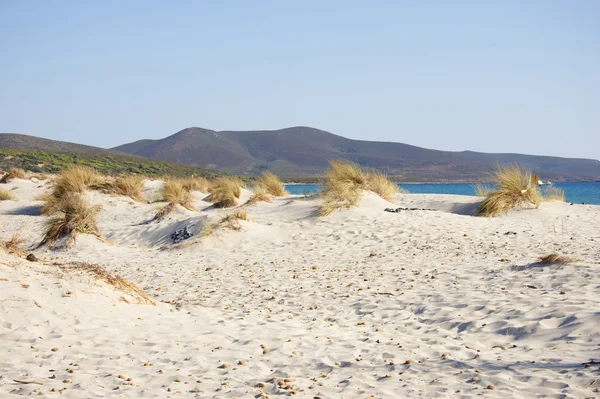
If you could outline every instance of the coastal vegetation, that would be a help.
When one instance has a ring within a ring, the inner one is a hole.
[[[493,187],[489,185],[485,184],[477,183],[472,186],[475,192],[475,195],[479,197],[486,197],[494,191]]]
[[[229,228],[236,231],[240,231],[242,228],[239,222],[241,220],[247,221],[248,217],[246,211],[242,209],[238,209],[230,213],[224,217],[219,221],[219,225]]]
[[[67,194],[82,194],[88,187],[102,182],[102,176],[93,169],[89,167],[81,165],[72,165],[61,171],[55,182],[51,192],[39,198],[45,202],[41,213],[47,215],[60,211],[64,206],[63,201],[74,201]]]
[[[357,164],[345,161],[330,161],[330,167],[327,169],[324,180],[324,188],[321,194],[323,201],[317,211],[317,216],[325,216],[330,214],[335,210],[357,206],[361,196],[361,191],[372,191],[388,201],[392,199],[394,195],[399,192],[397,185],[389,180],[385,175],[379,173],[371,174],[365,174]]]
[[[97,171],[90,167],[82,165],[72,165],[60,172],[54,187],[55,195],[66,193],[82,193],[89,187],[98,184],[104,179]]]
[[[262,187],[266,192],[266,193],[277,197],[284,196],[288,194],[285,190],[284,186],[280,179],[276,175],[268,171],[263,173],[259,179],[258,178],[257,186]]]
[[[201,177],[212,179],[225,175],[225,173],[214,170],[198,168],[192,166],[163,161],[159,161],[126,154],[110,153],[78,153],[0,148],[0,168],[19,168],[34,172],[54,174],[73,165],[79,165],[91,167],[104,175],[114,176],[128,174],[134,174],[153,177],[158,177],[168,175],[176,177]]]
[[[169,179],[165,181],[161,192],[162,196],[162,200],[171,203],[169,204],[179,205],[189,210],[195,210],[192,204],[192,197],[191,193],[185,186],[181,181],[174,179]]]
[[[363,173],[357,165],[349,162],[341,161],[330,161],[330,166],[325,175],[324,188],[321,194],[324,200],[317,212],[317,216],[327,216],[337,209],[353,207],[357,205],[360,198],[360,190],[365,186],[366,180]]]
[[[10,240],[0,242],[0,249],[10,254],[21,257],[25,255],[25,253],[21,246],[24,242],[24,240],[21,236],[21,230],[13,234]]]
[[[7,183],[14,179],[24,179],[26,176],[25,170],[18,168],[13,167],[8,169],[8,171],[5,175],[0,178],[0,183]]]
[[[264,188],[260,186],[255,186],[252,191],[253,193],[248,203],[250,205],[255,204],[259,202],[265,202],[270,203],[272,202],[267,192]]]
[[[199,176],[189,176],[191,177],[179,178],[185,189],[189,191],[198,191],[204,193],[209,192],[211,184],[209,180],[203,177]]]
[[[403,189],[399,188],[397,183],[393,182],[385,175],[379,172],[374,172],[366,174],[367,189],[377,194],[382,198],[388,201],[392,200],[394,196],[400,193],[407,193],[407,191]]]
[[[542,194],[545,200],[552,200],[556,201],[565,202],[566,199],[564,190],[554,186],[547,186],[549,187],[545,187],[542,191]]]
[[[46,221],[45,228],[45,232],[41,244],[50,244],[55,242],[60,239],[67,238],[67,244],[73,243],[77,234],[92,234],[99,237],[101,236],[96,223],[96,217],[101,208],[99,205],[93,205],[88,203],[81,194],[74,192],[68,192],[59,199],[55,204],[55,208],[50,218]]]
[[[0,201],[11,200],[16,200],[16,198],[13,194],[1,187],[0,188]]]
[[[531,204],[537,208],[543,199],[532,180],[532,173],[528,170],[516,164],[511,164],[504,166],[498,166],[494,175],[494,183],[497,188],[487,194],[484,199],[478,207],[476,213],[482,216],[489,217],[497,216],[505,213],[524,204]]]
[[[542,264],[566,264],[574,262],[575,260],[567,256],[561,255],[554,253],[539,258],[539,263]]]
[[[243,187],[243,183],[239,179],[233,178],[220,178],[213,182],[210,188],[210,194],[207,198],[207,201],[212,202],[216,208],[225,208],[235,206],[241,194],[241,188]]]
[[[108,178],[101,182],[94,185],[92,188],[96,189],[106,194],[120,195],[129,197],[135,201],[140,202],[145,202],[142,194],[143,188],[143,178],[136,175],[131,175],[127,176],[121,176],[114,178]]]

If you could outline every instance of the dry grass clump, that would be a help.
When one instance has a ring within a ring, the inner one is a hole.
[[[391,181],[386,175],[379,172],[374,172],[366,175],[367,189],[377,194],[382,198],[390,202],[396,194],[403,193],[407,193],[407,191],[399,188],[397,184]]]
[[[553,253],[554,254],[547,255],[539,258],[539,263],[542,264],[566,264],[574,262],[575,260],[569,257]]]
[[[21,232],[19,231],[13,235],[9,241],[4,242],[0,242],[0,248],[10,254],[21,257],[25,256],[25,252],[21,249],[20,245],[26,241],[21,238]]]
[[[538,206],[543,199],[537,190],[537,186],[532,183],[532,175],[530,171],[515,164],[497,168],[494,182],[498,188],[486,196],[486,197],[478,207],[476,213],[483,216],[490,217],[503,214],[525,203],[529,203]]]
[[[95,184],[92,187],[101,191],[107,194],[120,195],[129,197],[134,200],[140,202],[145,202],[142,193],[144,186],[142,177],[131,175],[129,176],[115,178],[117,179],[108,180]]]
[[[329,161],[330,168],[326,172],[326,183],[331,186],[340,183],[352,184],[357,187],[362,187],[366,184],[366,179],[363,172],[357,164],[346,161]]]
[[[259,202],[266,202],[270,203],[272,202],[266,190],[262,187],[256,187],[252,190],[253,194],[247,204],[251,205],[255,204]]]
[[[207,237],[213,235],[215,231],[215,225],[211,223],[205,223],[203,227],[200,232],[200,235],[203,237]]]
[[[385,175],[379,172],[365,174],[358,165],[345,161],[330,161],[330,166],[325,175],[324,189],[320,195],[325,199],[317,211],[317,216],[324,216],[328,215],[337,209],[353,207],[357,205],[360,199],[361,194],[361,190],[365,190],[374,192],[382,198],[389,201],[398,193],[405,193],[406,190],[401,189]]]
[[[53,214],[59,212],[63,209],[69,209],[68,203],[73,202],[73,196],[69,194],[82,194],[88,187],[101,184],[102,176],[90,167],[78,165],[72,165],[61,171],[55,183],[51,192],[35,198],[46,201],[41,211],[43,215]],[[67,205],[62,203],[67,201]]]
[[[155,305],[155,303],[147,294],[132,283],[129,282],[117,275],[110,272],[99,265],[80,262],[76,262],[68,265],[56,264],[64,272],[79,271],[87,273],[97,280],[101,281],[134,298],[136,304],[148,304]],[[130,303],[124,298],[120,298],[124,301]]]
[[[263,187],[267,194],[270,194],[274,196],[284,196],[288,194],[285,190],[284,186],[280,180],[276,175],[272,173],[267,171],[262,174],[258,181],[257,186]]]
[[[168,202],[172,204],[180,205],[184,207],[189,210],[194,210],[192,203],[192,196],[189,190],[185,188],[182,182],[178,180],[165,180],[162,190],[162,196],[163,200]]]
[[[243,185],[239,179],[233,178],[220,178],[213,182],[210,192],[211,192],[210,196],[206,200],[215,204],[213,205],[218,208],[222,208],[231,207],[236,205],[236,199],[240,198],[241,193],[241,189]]]
[[[246,212],[243,210],[239,209],[221,219],[219,223],[226,227],[239,232],[242,228],[241,223],[240,225],[239,220],[243,220],[247,221],[248,220]]]
[[[223,218],[222,217],[221,222],[226,222],[232,220],[243,220],[247,221],[248,220],[247,213],[244,209],[237,209]]]
[[[208,193],[211,186],[210,181],[205,178],[201,177],[188,177],[190,178],[179,179],[183,185],[183,187],[189,191],[198,191],[204,193]]]
[[[334,210],[342,208],[348,208],[357,205],[360,199],[360,190],[365,188],[367,180],[359,167],[355,164],[343,161],[330,161],[330,166],[325,175],[325,188],[322,192],[322,196],[324,197],[324,201],[317,211],[317,216],[325,216],[331,214]]]
[[[3,188],[0,187],[0,201],[9,200],[16,200],[16,197],[11,193]]]
[[[0,183],[7,183],[12,180],[15,179],[25,179],[26,177],[26,173],[23,169],[17,168],[10,168],[6,174],[0,179]]]
[[[248,215],[245,210],[241,209],[236,209],[236,210],[220,219],[215,225],[206,224],[211,227],[204,226],[202,233],[203,237],[214,233],[217,228],[224,227],[233,230],[238,231],[242,230],[242,225],[240,224],[240,220],[248,220]]]
[[[203,237],[211,236],[223,228],[228,228],[232,230],[238,231],[242,230],[242,226],[239,222],[240,220],[249,221],[246,211],[242,209],[237,209],[229,214],[225,216],[216,222],[210,223],[206,223],[203,227],[200,233]]]
[[[492,186],[478,183],[472,186],[475,192],[475,195],[479,197],[486,197],[492,193],[494,191]]]
[[[72,165],[61,171],[58,178],[55,183],[53,195],[57,197],[67,193],[83,193],[87,187],[100,183],[102,180],[102,176],[95,170],[89,167],[80,165]]]
[[[96,217],[101,208],[99,205],[90,205],[79,193],[67,193],[56,202],[56,214],[46,222],[46,230],[41,245],[48,244],[69,236],[68,244],[74,242],[76,235],[80,233],[85,234],[92,234],[101,237],[96,224]]]
[[[61,207],[62,200],[69,194],[58,194],[54,192],[48,193],[42,194],[36,197],[36,201],[37,200],[45,201],[41,211],[41,215],[50,215],[54,213],[58,212]]]
[[[564,192],[565,191],[561,189],[556,187],[550,186],[543,189],[543,194],[544,200],[552,200],[564,202],[566,201],[566,197]]]
[[[153,218],[152,221],[160,221],[164,219],[166,217],[174,210],[175,204],[171,203],[170,203],[165,206],[159,209],[158,211]]]

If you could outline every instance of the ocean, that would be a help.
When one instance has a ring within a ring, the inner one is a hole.
[[[600,205],[600,182],[561,182],[552,184],[553,186],[564,190],[567,202],[574,203],[580,203]],[[437,184],[399,184],[399,186],[411,193],[448,194],[465,195],[476,195],[472,185],[473,184],[465,183],[450,184],[441,183]],[[293,185],[286,185],[286,190],[292,194],[312,194],[320,191],[322,187],[318,185],[310,184],[295,184]],[[544,186],[540,186],[542,191]]]

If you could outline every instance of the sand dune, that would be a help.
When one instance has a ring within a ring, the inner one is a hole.
[[[15,180],[3,186],[15,194],[19,201],[0,201],[0,240],[7,240],[19,230],[40,262],[30,262],[0,250],[0,397],[26,396],[83,398],[108,397],[140,398],[199,397],[231,398],[288,396],[334,398],[469,397],[473,396],[513,398],[550,397],[580,398],[598,396],[600,328],[600,207],[547,202],[538,209],[522,209],[494,219],[469,216],[479,198],[462,196],[401,194],[391,203],[365,192],[359,206],[321,218],[313,216],[320,199],[297,196],[273,198],[273,202],[244,205],[250,194],[244,191],[239,204],[249,216],[239,232],[222,226],[205,238],[200,234],[205,224],[217,224],[231,209],[215,209],[197,192],[193,200],[198,213],[178,207],[162,221],[151,221],[161,203],[143,204],[90,191],[86,198],[103,206],[97,221],[104,240],[81,234],[70,249],[31,248],[40,240],[45,217],[39,216],[41,202],[35,199],[49,187],[45,182]],[[74,261],[97,264],[142,289],[156,304],[143,303],[134,293],[121,290],[74,265]],[[540,265],[536,258],[556,252],[577,260],[565,265]],[[186,228],[193,237],[174,245],[171,234]],[[146,182],[145,197],[151,200],[160,189],[160,182]],[[393,213],[384,208],[420,208]]]

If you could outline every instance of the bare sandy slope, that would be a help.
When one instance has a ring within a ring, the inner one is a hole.
[[[289,396],[330,398],[473,397],[529,398],[534,397],[578,398],[598,396],[600,349],[600,206],[545,203],[538,209],[526,209],[490,219],[468,216],[478,198],[443,195],[400,195],[393,205],[367,192],[359,207],[319,219],[312,216],[319,199],[290,196],[244,208],[251,220],[241,222],[241,232],[219,227],[211,237],[198,237],[206,223],[214,223],[231,211],[214,209],[196,192],[197,213],[178,208],[162,222],[151,221],[159,204],[143,204],[94,192],[86,195],[103,206],[98,222],[106,241],[80,234],[74,246],[65,250],[29,249],[43,262],[33,263],[0,251],[0,397],[35,394],[45,397],[93,398],[100,397],[168,397],[232,398]],[[0,239],[7,240],[21,228],[29,246],[38,243],[45,218],[39,215],[40,202],[34,199],[49,186],[19,179],[6,185],[20,200],[0,202]],[[74,261],[100,264],[142,288],[157,305],[137,304],[134,298],[82,272],[67,268]],[[569,265],[537,265],[537,257],[554,252],[578,259]],[[194,236],[178,246],[171,243],[171,232],[186,227]],[[146,197],[151,198],[161,183],[147,182]],[[387,207],[421,208],[392,213],[382,211]]]

